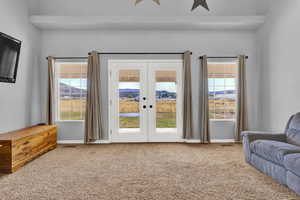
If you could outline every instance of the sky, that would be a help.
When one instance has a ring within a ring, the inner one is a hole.
[[[87,80],[85,79],[60,79],[60,83],[61,82],[65,84],[73,86],[71,87],[86,89],[87,87]]]
[[[210,92],[217,91],[231,90],[235,90],[236,88],[236,79],[232,78],[210,78],[208,82],[209,90]]]
[[[176,92],[176,84],[173,82],[161,82],[156,84],[156,90],[160,91],[164,90],[165,91],[172,92]],[[119,85],[119,89],[140,89],[140,84],[135,82],[136,83],[130,82],[121,82]]]
[[[230,90],[234,90],[236,87],[236,82],[235,84],[236,79],[232,78],[228,78],[224,79],[220,78],[216,78],[212,79],[209,79],[209,91],[217,91]],[[60,79],[61,82],[72,86],[78,88],[86,89],[87,85],[87,83],[86,79]],[[163,90],[171,92],[176,92],[176,84],[173,82],[158,82],[156,86],[159,91]],[[122,82],[118,85],[120,89],[138,89],[140,88],[140,84],[136,82]],[[226,85],[226,87],[223,86]]]
[[[235,90],[236,88],[236,82],[235,84],[236,79],[232,78],[228,78],[224,79],[220,78],[217,78],[213,79],[209,79],[209,91],[218,91],[231,90]],[[156,88],[157,86],[157,90],[163,90],[171,92],[176,92],[176,86],[174,82],[159,82],[161,83],[157,83]],[[140,86],[139,83],[127,82],[123,82],[119,84],[120,89],[139,89]],[[226,88],[225,86],[226,84]]]
[[[61,82],[65,84],[70,85],[74,87],[79,88],[86,89],[87,86],[86,79],[60,79]],[[157,90],[165,90],[171,92],[176,92],[176,86],[174,82],[161,82],[157,84]],[[136,82],[121,82],[119,85],[119,89],[138,89],[140,88],[140,84]]]

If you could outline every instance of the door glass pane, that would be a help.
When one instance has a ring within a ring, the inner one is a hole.
[[[132,128],[130,129],[136,128],[140,128],[140,70],[120,70],[119,73],[119,128],[122,129],[127,128],[125,129]]]
[[[156,128],[176,128],[176,110],[177,90],[176,75],[176,71],[156,71]]]

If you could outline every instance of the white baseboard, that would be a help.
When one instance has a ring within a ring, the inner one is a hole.
[[[84,144],[84,141],[82,140],[60,140],[56,142],[59,144]]]
[[[216,140],[211,140],[211,143],[233,143],[236,141],[233,139],[214,139]],[[201,143],[201,140],[184,140],[185,143]]]
[[[56,143],[61,144],[84,144],[84,140],[60,140]],[[111,142],[107,140],[98,140],[94,142],[90,142],[90,144],[110,144]]]
[[[60,140],[56,143],[61,144],[84,144],[84,140]],[[211,140],[211,143],[233,143],[236,141],[233,139],[214,139],[216,140]],[[92,144],[108,144],[112,143],[111,141],[107,140],[98,140],[94,142],[89,143]],[[190,139],[192,140],[183,140],[182,143],[201,143],[201,140],[194,139],[196,140]],[[174,142],[172,141],[164,141],[167,142]],[[153,142],[159,142],[157,141],[150,141]],[[176,141],[180,143],[182,141]],[[163,140],[162,142],[164,142]],[[128,141],[127,143],[129,143]]]
[[[90,142],[89,144],[111,144],[111,141],[107,140],[98,140],[94,142]]]
[[[236,141],[233,139],[214,139],[216,140],[211,140],[211,143],[233,143]]]
[[[188,140],[184,140],[185,143],[192,143],[190,144],[195,143],[201,143],[201,140],[194,139],[190,139]]]

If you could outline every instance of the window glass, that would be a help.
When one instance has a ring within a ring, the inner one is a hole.
[[[76,63],[76,62],[69,63],[57,63],[57,81],[58,93],[57,98],[58,96],[57,116],[58,120],[84,120],[85,116],[85,111],[87,88],[87,62],[80,62]]]
[[[163,128],[177,128],[176,116],[177,94],[177,74],[175,70],[173,71],[169,70],[169,71],[158,70],[160,71],[156,71],[155,75],[156,79],[156,128],[162,129]]]
[[[119,73],[119,128],[122,129],[136,128],[140,128],[140,70],[120,70]]]
[[[210,119],[222,120],[227,119],[231,120],[235,119],[236,109],[237,88],[236,84],[237,80],[237,63],[209,62],[208,65],[208,73],[209,81],[208,79],[209,95],[209,113]]]

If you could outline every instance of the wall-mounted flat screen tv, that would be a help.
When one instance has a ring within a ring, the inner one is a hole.
[[[5,34],[0,32],[0,82],[16,83],[17,72],[19,60],[21,45],[21,41],[14,38]]]

